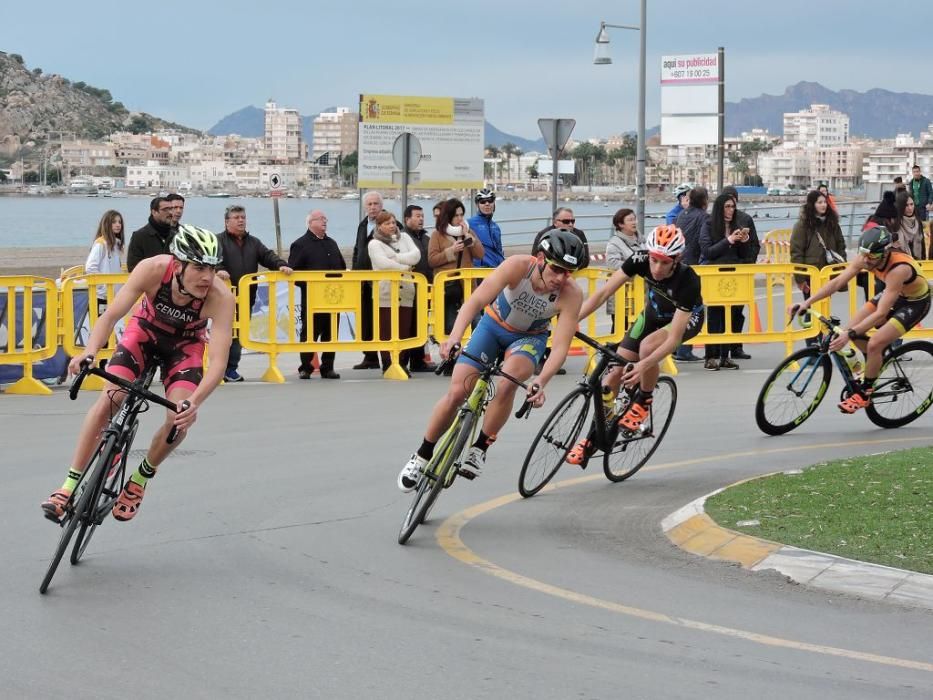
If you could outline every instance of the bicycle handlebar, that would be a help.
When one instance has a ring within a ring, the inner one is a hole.
[[[580,331],[575,331],[574,336],[597,351],[608,356],[619,364],[624,366],[630,364],[632,361],[623,358],[608,346],[600,343],[584,333]]]
[[[478,363],[486,368],[491,375],[500,375],[527,391],[530,388],[523,382],[503,371],[499,362],[491,363],[485,362],[484,360],[469,353],[459,344],[452,347],[447,359],[442,362],[435,371],[435,374],[440,375],[450,366],[454,363],[460,354]],[[517,419],[526,418],[529,414],[532,406],[530,401],[526,400],[515,414]],[[536,391],[540,389],[539,384],[535,384],[531,387]]]
[[[76,377],[69,390],[69,398],[74,401],[86,376],[93,375],[100,377],[130,393],[134,394],[149,402],[156,403],[176,413],[186,410],[191,404],[185,399],[180,404],[176,404],[136,384],[109,372],[99,367],[94,367],[89,359],[81,363],[81,370]],[[166,439],[167,443],[172,444],[177,439],[178,429],[173,425]]]

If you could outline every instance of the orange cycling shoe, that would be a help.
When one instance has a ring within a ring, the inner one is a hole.
[[[570,451],[567,456],[565,461],[569,464],[576,465],[581,465],[585,462],[592,442],[588,439],[584,438],[577,443]]]
[[[638,430],[648,417],[649,414],[647,406],[639,402],[633,402],[619,420],[618,423],[623,429],[630,431],[634,431]]]
[[[859,410],[867,407],[871,402],[871,392],[863,394],[855,392],[838,404],[840,411],[847,414],[853,414]]]
[[[112,509],[112,514],[115,519],[121,521],[127,521],[132,519],[137,513],[140,507],[145,491],[144,487],[129,479],[124,487],[119,496]]]
[[[61,519],[65,512],[65,508],[69,502],[72,492],[64,489],[59,489],[52,493],[40,506],[44,512],[46,518],[57,522]]]

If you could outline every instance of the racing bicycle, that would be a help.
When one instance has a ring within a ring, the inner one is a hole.
[[[486,408],[495,395],[495,383],[491,380],[496,376],[500,376],[527,390],[527,385],[501,369],[503,358],[501,354],[493,362],[486,362],[455,345],[446,361],[439,365],[435,372],[438,376],[455,363],[458,353],[480,364],[482,368],[470,394],[460,407],[451,425],[436,444],[434,455],[422,468],[422,474],[398,535],[398,544],[405,544],[419,525],[426,520],[442,489],[450,487],[460,472],[462,462],[474,440]],[[527,417],[532,405],[526,400],[516,414],[516,418]]]
[[[518,490],[523,497],[533,497],[554,477],[579,439],[592,405],[593,415],[588,434],[590,444],[580,466],[585,469],[591,457],[599,450],[603,450],[603,470],[609,481],[620,482],[631,477],[646,464],[659,446],[671,423],[677,399],[676,383],[668,376],[659,377],[646,421],[635,431],[629,431],[619,426],[618,419],[626,411],[634,396],[637,386],[623,387],[614,401],[612,412],[608,413],[602,398],[602,378],[611,367],[629,365],[629,361],[618,355],[612,346],[602,344],[578,330],[575,336],[596,350],[598,358],[591,362],[591,369],[574,389],[562,399],[539,430],[526,455],[519,475]]]
[[[131,447],[139,425],[138,415],[148,410],[150,403],[158,404],[176,412],[184,409],[187,403],[176,404],[149,391],[156,369],[154,364],[149,366],[136,381],[131,382],[85,362],[70,388],[69,395],[72,400],[76,399],[82,383],[89,374],[99,376],[117,386],[113,393],[126,395],[123,404],[102,433],[100,442],[82,473],[81,477],[66,506],[63,516],[57,521],[63,530],[47,571],[39,588],[40,593],[45,594],[63,556],[76,533],[70,556],[71,565],[78,564],[97,528],[109,514],[123,487]],[[177,430],[173,427],[166,439],[171,444],[177,437]]]
[[[829,346],[840,330],[840,319],[813,314],[826,329],[817,343],[792,353],[773,370],[759,393],[755,413],[757,425],[767,435],[781,435],[793,430],[809,418],[820,404],[828,391],[833,365],[840,371],[844,384],[839,400],[844,399],[857,389],[860,360],[851,345],[844,351],[831,352]],[[882,428],[897,428],[908,424],[920,417],[933,403],[933,343],[921,340],[902,343],[898,348],[887,347],[884,352],[882,366],[865,413],[870,421]]]

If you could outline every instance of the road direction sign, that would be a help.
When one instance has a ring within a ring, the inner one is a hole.
[[[393,162],[398,169],[404,171],[405,167],[405,142],[407,136],[408,144],[408,170],[411,171],[419,166],[422,156],[422,148],[420,140],[413,134],[409,132],[404,132],[397,137],[393,144]]]
[[[538,120],[539,128],[545,140],[547,146],[554,160],[557,160],[563,148],[567,142],[575,126],[575,119],[552,119],[542,118]]]

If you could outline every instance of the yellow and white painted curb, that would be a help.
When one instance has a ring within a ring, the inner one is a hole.
[[[775,570],[798,583],[817,588],[873,599],[894,602],[933,610],[933,576],[792,547],[722,528],[705,513],[705,501],[725,489],[720,489],[693,501],[665,518],[661,527],[670,541],[687,552],[715,560],[735,562],[752,571]]]

